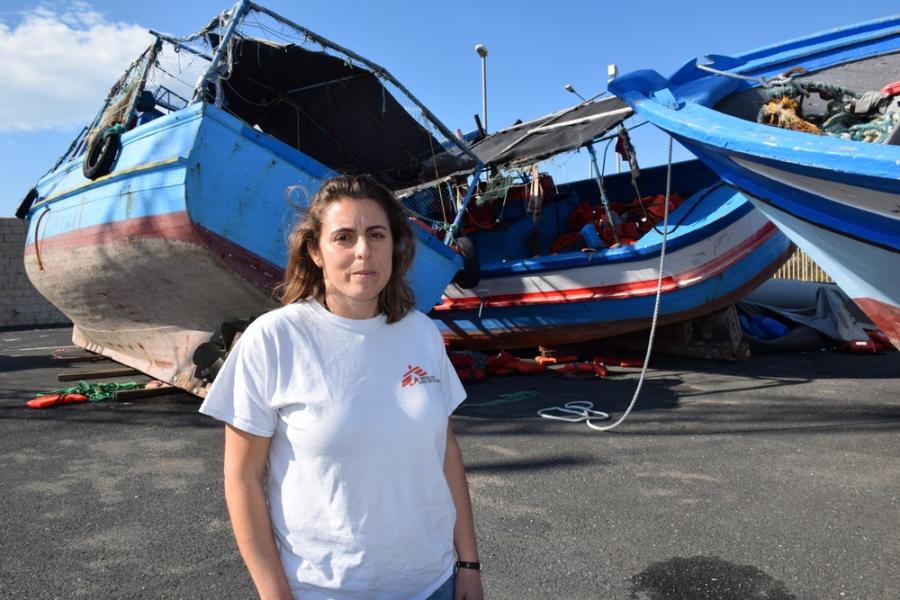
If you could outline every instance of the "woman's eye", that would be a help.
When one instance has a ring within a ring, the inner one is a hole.
[[[334,240],[341,243],[350,241],[353,237],[349,234],[339,234],[335,236]]]
[[[384,232],[379,231],[375,231],[370,234],[370,236],[374,239],[385,239],[386,236]]]

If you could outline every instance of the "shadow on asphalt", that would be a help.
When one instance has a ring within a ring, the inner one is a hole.
[[[656,563],[632,578],[632,597],[637,599],[658,600],[718,600],[732,598],[746,600],[796,600],[796,596],[789,592],[783,581],[776,580],[755,566],[735,564],[716,557],[696,556],[689,558],[678,557]]]
[[[465,469],[468,474],[507,474],[513,472],[539,471],[563,468],[580,467],[590,465],[595,466],[612,464],[607,461],[600,460],[596,458],[579,455],[537,459],[507,460],[487,463],[467,461]]]

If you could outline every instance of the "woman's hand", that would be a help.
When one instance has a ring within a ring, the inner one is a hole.
[[[483,592],[480,572],[473,569],[461,568],[457,570],[455,577],[455,600],[483,600],[484,596]]]

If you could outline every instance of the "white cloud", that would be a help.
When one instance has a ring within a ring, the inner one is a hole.
[[[109,90],[125,69],[153,40],[146,28],[132,24],[109,22],[85,2],[76,0],[61,10],[42,5],[24,14],[20,23],[12,29],[4,22],[0,22],[0,132],[25,131],[68,128],[88,122],[98,111]]]

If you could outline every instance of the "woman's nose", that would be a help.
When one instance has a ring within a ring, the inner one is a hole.
[[[365,236],[360,236],[357,241],[355,248],[355,250],[357,257],[362,258],[368,257],[369,253],[369,246],[368,241]]]

